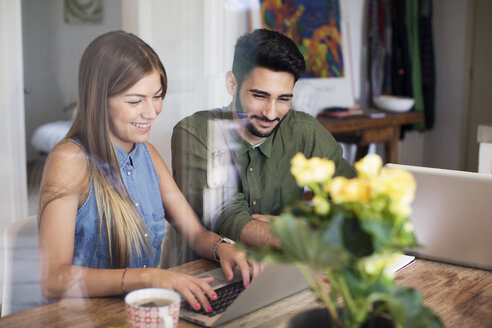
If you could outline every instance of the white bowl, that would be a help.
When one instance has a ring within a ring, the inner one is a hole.
[[[381,95],[373,99],[374,104],[380,109],[393,112],[404,112],[409,111],[413,107],[414,103],[414,99],[405,97],[395,96]]]

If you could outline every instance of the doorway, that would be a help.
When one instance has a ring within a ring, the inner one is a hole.
[[[122,6],[120,0],[104,0],[102,23],[66,23],[64,0],[21,0],[24,78],[25,126],[25,142],[28,173],[28,215],[34,215],[37,211],[39,183],[46,155],[58,140],[63,138],[70,124],[77,98],[77,83],[78,65],[83,52],[89,43],[100,34],[109,31],[122,29]]]

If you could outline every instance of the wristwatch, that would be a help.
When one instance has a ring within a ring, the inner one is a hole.
[[[217,255],[217,249],[220,244],[225,243],[233,245],[236,242],[230,239],[225,237],[221,237],[216,243],[213,248],[213,253],[216,261],[219,262],[220,262],[220,260]]]

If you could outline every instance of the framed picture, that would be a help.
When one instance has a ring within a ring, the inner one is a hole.
[[[65,0],[65,22],[71,24],[75,24],[94,23],[92,24],[102,23],[103,19],[103,0]]]
[[[354,99],[351,79],[350,54],[348,50],[348,26],[343,18],[343,1],[337,0],[250,0],[250,29],[265,28],[278,31],[290,37],[298,46],[306,61],[306,72],[296,84],[293,103],[294,107],[315,114],[324,107],[335,106],[343,106],[348,107],[354,105]]]

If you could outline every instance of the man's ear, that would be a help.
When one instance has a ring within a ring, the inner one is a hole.
[[[234,97],[236,96],[237,90],[237,82],[235,77],[231,70],[226,73],[225,79],[226,77],[226,86],[228,93]]]

